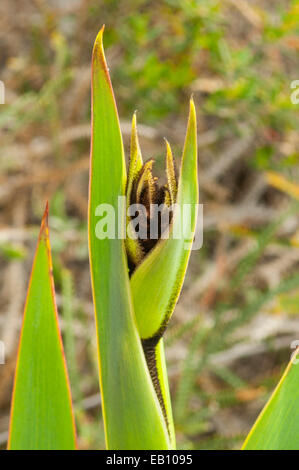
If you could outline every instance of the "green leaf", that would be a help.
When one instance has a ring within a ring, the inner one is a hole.
[[[125,201],[121,208],[118,207],[118,197],[125,195],[126,176],[123,146],[116,106],[102,44],[103,28],[96,38],[93,52],[92,71],[92,139],[89,207],[89,241],[92,284],[97,330],[102,401],[106,440],[108,449],[168,449],[170,446],[168,434],[159,403],[150,377],[136,325],[131,297],[127,263],[124,242],[117,234],[125,231]],[[96,235],[99,211],[99,204],[109,204],[120,216],[116,223],[116,239],[105,238],[100,240]]]
[[[75,430],[70,391],[58,322],[55,300],[52,266],[47,219],[48,211],[47,207],[42,222],[28,290],[18,355],[11,409],[11,415],[8,448],[15,450],[68,450],[75,449],[76,445]]]
[[[138,330],[142,339],[151,338],[162,333],[173,311],[179,295],[185,275],[190,254],[196,223],[198,196],[197,167],[197,150],[196,115],[193,101],[191,99],[188,125],[182,160],[177,196],[170,235],[167,239],[160,239],[152,250],[136,268],[131,278],[131,287]],[[189,233],[184,234],[184,228],[187,223],[191,227]],[[172,233],[181,233],[180,237],[176,238],[171,236]],[[186,205],[189,205],[190,214],[186,214]],[[171,180],[171,172],[168,164],[168,175]],[[167,145],[168,161],[171,155]],[[173,183],[171,192],[176,191]]]
[[[299,446],[299,365],[299,361],[295,353],[273,394],[264,408],[249,434],[243,446],[243,450],[298,450]],[[297,356],[299,351],[297,349]]]
[[[171,202],[176,196],[176,204],[174,208],[173,220],[169,238],[159,240],[157,244],[137,267],[132,276],[130,281],[136,319],[139,333],[145,347],[154,348],[155,364],[151,371],[153,380],[155,382],[155,373],[158,379],[156,390],[158,397],[160,392],[171,441],[172,448],[175,448],[175,437],[163,344],[162,335],[172,314],[182,286],[190,254],[193,239],[196,223],[198,196],[197,165],[197,151],[196,116],[193,100],[191,100],[188,124],[183,154],[178,189],[176,185],[176,181],[171,150],[167,141],[166,169]],[[184,205],[189,205],[189,233],[184,234],[183,229],[186,221],[184,211]],[[182,234],[178,239],[171,236],[171,232]]]
[[[137,176],[143,165],[143,162],[139,142],[137,132],[137,124],[136,113],[134,113],[132,121],[131,143],[130,154],[129,169],[128,173],[127,190],[127,194],[130,195],[133,184]]]
[[[175,171],[174,160],[170,145],[169,144],[167,140],[166,141],[167,151],[166,160],[166,164],[167,182],[169,190],[170,198],[170,205],[174,204],[176,200],[177,194],[177,184]]]
[[[137,132],[136,112],[134,113],[132,121],[131,146],[130,151],[130,155],[129,168],[126,189],[126,206],[127,214],[126,218],[127,230],[127,235],[125,239],[125,243],[126,251],[130,261],[136,266],[141,260],[143,256],[143,252],[138,240],[133,238],[133,233],[128,214],[128,209],[131,203],[131,195],[133,186],[142,167],[143,163]]]

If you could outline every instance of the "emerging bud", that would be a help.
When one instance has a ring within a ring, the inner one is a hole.
[[[173,157],[169,143],[166,141],[167,150],[166,157],[166,173],[167,183],[161,186],[158,183],[158,178],[153,176],[152,171],[154,160],[150,159],[143,164],[137,133],[136,124],[136,114],[134,114],[132,124],[131,149],[126,192],[127,206],[127,227],[126,248],[130,273],[131,274],[144,258],[154,247],[165,231],[169,229],[173,214],[172,207],[176,203],[177,187],[177,180],[175,166]],[[134,237],[133,217],[136,213],[132,214],[128,212],[130,206],[135,208],[138,215],[138,234]],[[145,236],[137,236],[141,234],[145,234]]]

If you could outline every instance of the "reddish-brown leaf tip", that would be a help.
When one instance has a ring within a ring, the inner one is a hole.
[[[42,236],[46,239],[48,235],[48,224],[49,208],[49,204],[47,199],[44,212],[41,223],[40,231],[39,235],[39,239],[41,239]]]
[[[99,68],[103,70],[110,88],[112,92],[112,87],[110,79],[109,72],[105,56],[103,42],[103,35],[105,27],[104,24],[98,33],[94,43],[92,57],[92,70],[93,82],[93,86],[97,86],[96,85],[98,79],[97,75]]]

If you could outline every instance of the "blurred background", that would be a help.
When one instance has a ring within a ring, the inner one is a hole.
[[[172,144],[176,159],[180,158],[187,118],[189,97],[193,92],[199,119],[198,139],[200,199],[204,206],[204,241],[202,249],[193,252],[183,290],[166,335],[166,350],[178,445],[182,449],[238,449],[273,389],[292,354],[291,342],[299,339],[299,204],[298,104],[291,102],[292,81],[298,79],[299,3],[286,0],[151,0],[0,0],[0,79],[5,85],[5,103],[0,108],[0,338],[5,344],[5,364],[0,366],[0,447],[6,446],[11,391],[24,301],[40,222],[47,197],[50,201],[50,225],[58,308],[69,370],[81,449],[104,449],[104,439],[98,383],[95,330],[90,282],[87,240],[87,209],[90,121],[90,59],[94,39],[102,24],[106,24],[104,42],[120,116],[126,151],[128,155],[131,116],[137,108],[143,158],[156,157],[155,171],[158,176],[164,169],[164,135]]]

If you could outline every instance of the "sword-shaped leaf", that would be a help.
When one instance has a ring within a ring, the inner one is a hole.
[[[127,262],[123,240],[118,235],[124,233],[125,221],[125,201],[121,208],[118,207],[118,196],[125,196],[126,177],[124,152],[117,111],[102,44],[103,28],[96,39],[93,52],[92,71],[92,134],[89,209],[89,243],[92,284],[97,330],[102,401],[107,447],[111,449],[166,449],[170,447],[168,434],[161,410],[149,373],[135,322],[129,282]],[[98,217],[101,213],[100,204],[105,204],[106,209],[119,214],[115,229],[116,235],[114,239],[108,238],[99,239],[96,234],[97,230]]]
[[[157,244],[137,267],[133,273],[130,281],[136,319],[139,333],[142,338],[147,360],[157,395],[159,397],[165,420],[168,426],[172,448],[175,448],[175,436],[168,382],[165,361],[162,335],[172,314],[183,284],[191,249],[196,224],[198,197],[197,164],[197,145],[196,114],[193,100],[191,100],[188,124],[180,171],[178,188],[176,188],[176,181],[171,150],[167,141],[167,152],[166,163],[168,184],[171,204],[175,200],[172,224],[168,238],[159,240]]]
[[[294,353],[293,357],[281,379],[273,394],[264,408],[249,434],[243,446],[243,450],[298,450],[299,446],[299,360]],[[299,351],[297,349],[297,356]]]
[[[15,450],[68,450],[75,449],[76,445],[75,430],[70,391],[56,309],[47,217],[49,216],[47,207],[42,222],[28,290],[18,355],[11,409],[10,427],[8,448]]]

